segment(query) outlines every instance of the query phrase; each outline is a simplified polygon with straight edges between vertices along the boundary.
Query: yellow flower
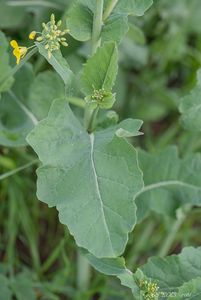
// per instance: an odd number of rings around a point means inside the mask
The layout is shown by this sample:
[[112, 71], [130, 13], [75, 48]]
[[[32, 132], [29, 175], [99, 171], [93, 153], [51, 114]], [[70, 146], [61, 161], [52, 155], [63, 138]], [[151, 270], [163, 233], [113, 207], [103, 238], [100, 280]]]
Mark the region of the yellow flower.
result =
[[36, 31], [32, 31], [29, 35], [29, 39], [31, 40], [35, 40], [34, 39], [36, 35]]
[[13, 54], [16, 58], [16, 62], [18, 65], [21, 59], [22, 58], [26, 55], [28, 48], [26, 47], [20, 47], [17, 42], [18, 41], [12, 40], [10, 43], [10, 44], [14, 50], [13, 49]]

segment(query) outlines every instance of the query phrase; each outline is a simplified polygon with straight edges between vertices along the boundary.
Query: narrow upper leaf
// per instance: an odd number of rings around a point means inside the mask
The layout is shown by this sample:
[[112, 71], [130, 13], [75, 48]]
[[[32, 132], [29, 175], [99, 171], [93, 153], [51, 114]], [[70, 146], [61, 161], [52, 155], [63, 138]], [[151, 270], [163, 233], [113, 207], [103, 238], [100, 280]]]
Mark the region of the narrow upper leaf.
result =
[[48, 57], [48, 51], [43, 47], [45, 46], [39, 43], [36, 43], [37, 46], [39, 51], [46, 59], [52, 66], [55, 70], [60, 76], [63, 80], [66, 88], [66, 94], [68, 95], [72, 95], [74, 94], [75, 84], [75, 77], [68, 64], [65, 58], [64, 58], [59, 50], [52, 52], [51, 58]]
[[[28, 136], [28, 142], [35, 150], [43, 164], [43, 166], [37, 170], [38, 178], [37, 193], [39, 198], [50, 206], [56, 206], [59, 212], [60, 221], [68, 226], [69, 230], [73, 234], [78, 245], [86, 249], [98, 257], [114, 257], [121, 254], [124, 250], [128, 237], [128, 233], [133, 229], [135, 222], [135, 211], [134, 196], [143, 186], [141, 170], [139, 170], [136, 153], [132, 146], [127, 143], [124, 139], [115, 136], [116, 126], [113, 131], [100, 131], [94, 134], [89, 135], [79, 123], [71, 111], [65, 100], [59, 99], [54, 102], [46, 119], [40, 122]], [[134, 126], [139, 127], [139, 122]]]
[[106, 43], [100, 48], [98, 48], [97, 52], [93, 56], [89, 58], [83, 70], [81, 77], [81, 88], [85, 95], [90, 95], [94, 89], [98, 90], [100, 89], [104, 89], [108, 91], [111, 91], [115, 81], [117, 73], [118, 67], [118, 54], [117, 49], [115, 43], [111, 42], [112, 43]]

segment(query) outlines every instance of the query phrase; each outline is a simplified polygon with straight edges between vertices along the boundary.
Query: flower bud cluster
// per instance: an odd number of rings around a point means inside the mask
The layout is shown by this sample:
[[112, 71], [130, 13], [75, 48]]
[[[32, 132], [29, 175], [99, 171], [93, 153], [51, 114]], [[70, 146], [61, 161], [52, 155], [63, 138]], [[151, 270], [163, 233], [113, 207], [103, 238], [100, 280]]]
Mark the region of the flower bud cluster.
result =
[[50, 21], [48, 23], [44, 23], [42, 24], [43, 28], [41, 35], [36, 38], [37, 41], [39, 42], [43, 42], [45, 46], [45, 48], [48, 52], [48, 57], [51, 58], [51, 55], [53, 51], [58, 50], [60, 49], [60, 45], [67, 47], [68, 45], [64, 36], [64, 35], [68, 33], [69, 31], [68, 29], [62, 30], [61, 28], [62, 22], [61, 20], [56, 23], [54, 14], [52, 14], [51, 17]]
[[144, 280], [140, 280], [139, 285], [140, 288], [143, 292], [143, 296], [145, 300], [158, 300], [159, 293], [158, 292], [159, 288], [157, 284], [150, 281]]

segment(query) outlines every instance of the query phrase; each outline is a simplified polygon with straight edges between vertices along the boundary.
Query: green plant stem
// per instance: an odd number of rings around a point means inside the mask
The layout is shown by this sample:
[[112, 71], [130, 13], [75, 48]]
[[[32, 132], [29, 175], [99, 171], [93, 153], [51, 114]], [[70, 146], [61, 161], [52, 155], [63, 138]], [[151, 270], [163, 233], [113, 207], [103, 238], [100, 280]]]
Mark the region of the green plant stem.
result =
[[91, 132], [93, 132], [94, 128], [95, 121], [98, 114], [99, 108], [98, 106], [93, 112], [89, 121], [88, 127], [88, 131]]
[[169, 233], [166, 238], [158, 254], [159, 257], [165, 257], [169, 252], [175, 239], [177, 234], [179, 230], [186, 218], [188, 213], [191, 209], [191, 205], [188, 204], [183, 207], [178, 209], [177, 214], [177, 220], [175, 221], [170, 229]]
[[87, 290], [89, 285], [91, 272], [90, 271], [91, 269], [88, 261], [85, 257], [85, 256], [81, 254], [79, 250], [78, 249], [77, 256], [77, 265], [78, 269], [77, 272], [77, 286], [78, 290], [83, 292]]
[[93, 24], [92, 35], [92, 53], [95, 53], [97, 49], [100, 45], [101, 41], [101, 32], [103, 23], [102, 19], [103, 13], [103, 0], [95, 0], [96, 2], [96, 6], [94, 14]]
[[107, 6], [104, 12], [103, 17], [103, 22], [109, 17], [112, 12], [118, 1], [119, 0], [110, 0], [110, 1]]
[[8, 172], [4, 173], [5, 174], [0, 175], [0, 180], [6, 179], [7, 178], [27, 168], [28, 168], [33, 165], [37, 163], [38, 161], [38, 159], [34, 160], [22, 166]]
[[[101, 40], [102, 21], [103, 13], [103, 5], [104, 1], [102, 0], [96, 0], [96, 6], [94, 14], [93, 22], [92, 37], [92, 54], [94, 54], [99, 46], [100, 46]], [[83, 255], [82, 256], [78, 250], [77, 255], [77, 286], [79, 290], [83, 291], [88, 289], [90, 278], [90, 272], [91, 268], [89, 263]], [[97, 108], [94, 112], [91, 110], [87, 104], [85, 107], [84, 119], [84, 123], [86, 130], [90, 130], [94, 123], [98, 112]]]
[[69, 103], [76, 106], [81, 108], [85, 108], [86, 104], [86, 103], [82, 98], [74, 97], [69, 97], [68, 99]]

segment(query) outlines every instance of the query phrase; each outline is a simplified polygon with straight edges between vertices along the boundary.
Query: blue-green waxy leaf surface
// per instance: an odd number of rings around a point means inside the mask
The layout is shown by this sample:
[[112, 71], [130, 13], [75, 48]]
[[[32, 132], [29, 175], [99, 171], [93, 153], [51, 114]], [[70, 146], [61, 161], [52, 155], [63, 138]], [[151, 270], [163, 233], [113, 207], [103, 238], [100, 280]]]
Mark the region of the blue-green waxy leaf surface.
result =
[[145, 11], [149, 9], [153, 3], [153, 0], [119, 0], [114, 10], [116, 12], [131, 14], [138, 16], [140, 16], [144, 15]]
[[140, 150], [138, 155], [140, 167], [143, 171], [145, 187], [138, 193], [136, 200], [138, 217], [138, 221], [142, 220], [151, 210], [161, 214], [168, 214], [173, 216], [176, 209], [184, 204], [201, 205], [201, 157], [200, 153], [189, 155], [182, 159], [179, 158], [178, 151], [176, 147], [173, 146], [155, 154], [150, 154], [144, 151]]
[[78, 1], [73, 3], [73, 5], [68, 12], [67, 19], [67, 26], [70, 30], [70, 34], [76, 39], [80, 41], [89, 41], [92, 35], [93, 19], [93, 13], [89, 8], [89, 7], [80, 1]]
[[185, 283], [180, 287], [179, 288], [177, 293], [175, 293], [168, 298], [168, 300], [182, 300], [186, 299], [187, 300], [200, 300], [201, 298], [201, 277], [197, 277], [197, 278], [191, 280]]
[[117, 276], [121, 282], [121, 284], [131, 289], [134, 294], [138, 293], [139, 289], [134, 278], [133, 274], [130, 270], [126, 268], [125, 261], [123, 257], [111, 258], [106, 258], [100, 259], [96, 257], [89, 253], [86, 253], [85, 255], [90, 264], [98, 271], [107, 275], [113, 276]]
[[[89, 41], [92, 37], [93, 21], [95, 6], [95, 1], [86, 1], [81, 0], [74, 2], [67, 15], [67, 27], [70, 31], [70, 34], [76, 39], [80, 41]], [[128, 21], [127, 14], [118, 11], [115, 13], [113, 13], [102, 23], [101, 40], [103, 44], [106, 41], [111, 41], [120, 42], [122, 38], [128, 30]]]
[[18, 147], [27, 145], [26, 136], [37, 123], [40, 120], [46, 117], [48, 113], [51, 104], [54, 99], [64, 96], [64, 85], [59, 76], [55, 72], [49, 71], [41, 72], [34, 78], [31, 65], [25, 64], [18, 72], [12, 89], [13, 90], [7, 93], [3, 93], [0, 102], [0, 144], [5, 146], [14, 147]]
[[179, 107], [179, 109], [182, 115], [181, 118], [181, 123], [185, 129], [196, 132], [200, 132], [201, 130], [201, 69], [200, 69], [197, 74], [197, 84], [190, 94], [184, 97]]
[[121, 254], [124, 250], [128, 238], [128, 234], [133, 228], [135, 224], [135, 213], [136, 211], [134, 201], [135, 194], [141, 190], [143, 185], [142, 175], [138, 165], [136, 152], [132, 146], [123, 138], [118, 137], [118, 128], [125, 130], [125, 134], [130, 130], [132, 121], [133, 127], [132, 131], [133, 135], [138, 135], [141, 124], [140, 120], [125, 121], [115, 126], [96, 133], [88, 134], [75, 117], [69, 107], [66, 100], [62, 99], [58, 99], [53, 104], [47, 118], [40, 122], [28, 136], [27, 140], [36, 152], [42, 162], [42, 166], [37, 171], [38, 178], [37, 189], [38, 198], [46, 203], [50, 206], [56, 206], [59, 213], [60, 221], [68, 226], [69, 230], [74, 237], [78, 245], [86, 249], [99, 258], [106, 257], [115, 257]]

